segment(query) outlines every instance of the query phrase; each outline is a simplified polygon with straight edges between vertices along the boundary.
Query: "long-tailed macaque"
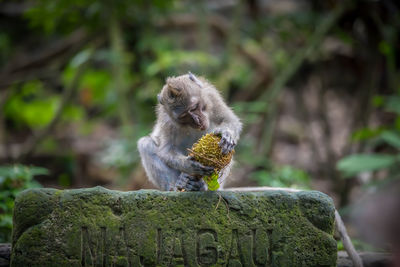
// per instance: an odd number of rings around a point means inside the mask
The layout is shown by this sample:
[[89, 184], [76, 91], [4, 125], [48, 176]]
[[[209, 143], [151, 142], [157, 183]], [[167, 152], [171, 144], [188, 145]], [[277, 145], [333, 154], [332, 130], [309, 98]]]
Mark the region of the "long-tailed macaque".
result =
[[[210, 175], [214, 168], [205, 166], [195, 161], [191, 157], [187, 156], [189, 148], [202, 136], [207, 133], [215, 133], [221, 136], [220, 146], [223, 153], [228, 153], [234, 148], [238, 140], [242, 125], [239, 119], [225, 103], [216, 88], [203, 78], [198, 78], [189, 72], [185, 75], [167, 78], [166, 83], [158, 96], [157, 120], [153, 130], [149, 136], [143, 137], [138, 141], [138, 149], [147, 175], [152, 183], [162, 190], [175, 191], [179, 190], [192, 191], [202, 191], [208, 189], [201, 177], [205, 175]], [[221, 173], [218, 179], [221, 189], [230, 171], [231, 165], [228, 165]]]

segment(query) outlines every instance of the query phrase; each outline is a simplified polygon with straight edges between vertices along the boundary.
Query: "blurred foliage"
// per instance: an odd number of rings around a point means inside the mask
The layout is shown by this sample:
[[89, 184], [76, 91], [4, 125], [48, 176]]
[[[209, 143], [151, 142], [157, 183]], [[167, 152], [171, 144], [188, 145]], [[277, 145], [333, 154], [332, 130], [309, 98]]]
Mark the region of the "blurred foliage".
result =
[[14, 165], [12, 166], [0, 166], [0, 243], [9, 242], [11, 241], [12, 220], [12, 216], [14, 204], [14, 200], [18, 194], [25, 189], [41, 187], [39, 183], [33, 180], [34, 176], [41, 175], [47, 175], [48, 171], [43, 168], [26, 166], [22, 165]]
[[[44, 185], [63, 188], [92, 186], [100, 184], [127, 190], [140, 188], [144, 183], [131, 187], [131, 180], [143, 177], [136, 145], [138, 139], [151, 131], [156, 115], [157, 96], [167, 77], [192, 72], [206, 77], [213, 82], [244, 124], [242, 136], [236, 148], [236, 168], [233, 172], [244, 185], [254, 185], [311, 189], [313, 184], [327, 188], [317, 188], [340, 198], [338, 207], [346, 205], [356, 180], [372, 188], [380, 182], [400, 178], [400, 128], [399, 31], [400, 27], [399, 4], [394, 1], [277, 1], [114, 0], [22, 0], [18, 1], [0, 1], [1, 14], [0, 21], [0, 164], [15, 162], [30, 163], [48, 168], [53, 175], [39, 178]], [[24, 189], [41, 186], [32, 179], [47, 173], [46, 169], [21, 165], [3, 166], [0, 170], [0, 242], [10, 241], [13, 203], [16, 195]], [[335, 127], [345, 127], [352, 135], [343, 147], [336, 147], [344, 138]], [[30, 155], [25, 155], [26, 147], [43, 135]], [[285, 152], [275, 157], [274, 142]], [[369, 249], [368, 245], [356, 240], [356, 248]], [[341, 115], [338, 111], [345, 106], [354, 106]], [[368, 173], [368, 179], [354, 179]], [[312, 183], [318, 179], [325, 179], [325, 183]], [[347, 118], [356, 123], [346, 124]], [[376, 75], [376, 82], [368, 81]], [[308, 151], [304, 156], [297, 151]], [[284, 121], [291, 126], [282, 127]], [[282, 162], [273, 162], [278, 157]]]
[[[367, 143], [371, 151], [380, 146], [384, 146], [388, 148], [385, 153], [354, 154], [344, 157], [337, 163], [337, 167], [344, 175], [344, 177], [353, 177], [358, 174], [363, 172], [386, 171], [385, 178], [390, 179], [400, 179], [400, 108], [400, 97], [398, 95], [385, 97], [377, 96], [373, 98], [373, 105], [382, 109], [388, 112], [394, 113], [395, 118], [393, 123], [388, 125], [382, 125], [377, 128], [366, 128], [356, 131], [353, 135], [353, 140], [355, 141]], [[376, 183], [370, 183], [372, 184], [376, 185]]]
[[24, 84], [20, 89], [12, 90], [12, 94], [9, 98], [4, 108], [5, 117], [13, 121], [18, 125], [25, 125], [33, 129], [43, 127], [49, 123], [55, 114], [57, 103], [61, 99], [56, 95], [50, 96], [46, 94], [43, 85], [40, 81], [34, 80]]
[[287, 187], [292, 188], [303, 189], [307, 190], [311, 189], [311, 179], [309, 175], [304, 171], [300, 169], [289, 166], [275, 166], [270, 170], [266, 170], [256, 171], [251, 174], [251, 177], [258, 182], [260, 186], [281, 187]]
[[[155, 0], [147, 1], [141, 0], [127, 1], [123, 0], [113, 1], [101, 0], [103, 1], [93, 0], [60, 0], [56, 1], [48, 0], [40, 0], [24, 14], [29, 20], [30, 26], [43, 28], [44, 32], [49, 34], [54, 32], [67, 33], [79, 27], [83, 26], [93, 30], [99, 30], [99, 28], [106, 27], [109, 22], [110, 15], [113, 13], [122, 20], [128, 18], [132, 21], [139, 20], [137, 21], [145, 20], [149, 14], [155, 14], [159, 11], [163, 11], [171, 6], [172, 0]], [[147, 10], [152, 12], [142, 12]]]
[[373, 171], [377, 170], [390, 168], [398, 163], [399, 157], [398, 155], [393, 155], [373, 154], [367, 155], [369, 154], [354, 154], [341, 159], [338, 163], [338, 169], [343, 172], [344, 172], [346, 176], [354, 176], [354, 175], [364, 171]]
[[[319, 28], [344, 2], [288, 1], [221, 1], [135, 0], [131, 1], [85, 0], [38, 0], [33, 2], [23, 1], [3, 1], [22, 5], [20, 11], [5, 18], [0, 28], [0, 67], [17, 66], [27, 58], [38, 64], [30, 69], [28, 63], [7, 87], [8, 94], [0, 108], [0, 123], [4, 122], [4, 134], [0, 131], [1, 141], [11, 146], [24, 144], [51, 126], [59, 108], [65, 100], [65, 91], [78, 75], [78, 84], [64, 108], [60, 118], [28, 159], [51, 169], [54, 176], [47, 181], [51, 186], [88, 186], [100, 183], [98, 176], [113, 176], [109, 183], [128, 189], [127, 185], [140, 164], [136, 144], [137, 140], [151, 131], [155, 118], [156, 96], [162, 87], [167, 76], [180, 75], [189, 71], [206, 77], [215, 84], [244, 123], [244, 130], [236, 151], [237, 166], [243, 171], [242, 180], [250, 178], [260, 185], [284, 187], [311, 188], [311, 179], [331, 179], [333, 184], [339, 184], [340, 176], [335, 168], [340, 153], [335, 157], [322, 157], [325, 162], [318, 162], [296, 163], [297, 168], [276, 163], [271, 160], [271, 139], [280, 139], [275, 121], [280, 118], [284, 92], [289, 92], [297, 97], [304, 93], [302, 88], [315, 86], [304, 83], [312, 76], [322, 77], [322, 91], [332, 87], [339, 97], [346, 100], [349, 96], [364, 104], [372, 99], [359, 97], [366, 88], [354, 88], [361, 77], [370, 76], [371, 69], [363, 68], [378, 57], [379, 87], [372, 100], [377, 113], [400, 113], [400, 96], [394, 92], [398, 83], [398, 15], [385, 11], [383, 3], [371, 1], [349, 1], [355, 5], [321, 36], [314, 50], [297, 64], [293, 61], [307, 49]], [[353, 177], [361, 172], [387, 170], [391, 176], [398, 172], [400, 117], [396, 117], [392, 125], [382, 123], [373, 128], [365, 125], [353, 134], [352, 143], [368, 144], [338, 162], [337, 167], [345, 177]], [[300, 104], [306, 100], [296, 98], [291, 105], [295, 110], [290, 121], [296, 120], [302, 126], [289, 133], [291, 142], [298, 146], [312, 146], [313, 137], [307, 139], [307, 130], [317, 123], [322, 114], [311, 114], [309, 120], [302, 118]], [[19, 161], [24, 155], [15, 156], [13, 151], [23, 151], [23, 149], [9, 149], [4, 162]], [[81, 71], [79, 67], [93, 49], [93, 54], [89, 65]], [[53, 54], [52, 50], [61, 42], [72, 43], [66, 48]], [[346, 81], [344, 69], [356, 68], [350, 81]], [[278, 84], [275, 96], [271, 97], [271, 85], [275, 80], [285, 81]], [[53, 56], [45, 62], [33, 60], [48, 52]], [[78, 31], [85, 32], [80, 40], [70, 39]], [[345, 191], [346, 184], [331, 190]], [[307, 100], [318, 97], [313, 90]], [[336, 155], [327, 145], [322, 149]], [[258, 4], [254, 13], [251, 9], [251, 3]], [[330, 79], [344, 83], [330, 85]], [[293, 65], [299, 65], [286, 75]], [[338, 73], [343, 73], [343, 79], [338, 79]], [[315, 156], [319, 151], [310, 151]]]

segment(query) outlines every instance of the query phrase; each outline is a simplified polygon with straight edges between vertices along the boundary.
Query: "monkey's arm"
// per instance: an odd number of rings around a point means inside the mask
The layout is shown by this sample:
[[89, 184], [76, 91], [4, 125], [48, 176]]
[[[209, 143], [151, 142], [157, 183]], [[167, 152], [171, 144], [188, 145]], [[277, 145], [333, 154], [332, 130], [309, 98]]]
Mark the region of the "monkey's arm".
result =
[[212, 132], [221, 135], [221, 140], [220, 144], [223, 153], [228, 153], [233, 149], [237, 142], [239, 138], [242, 127], [242, 124], [239, 119], [228, 106], [224, 102], [219, 94], [212, 96], [213, 102], [213, 110], [212, 112], [213, 116], [211, 119], [215, 124], [214, 128]]

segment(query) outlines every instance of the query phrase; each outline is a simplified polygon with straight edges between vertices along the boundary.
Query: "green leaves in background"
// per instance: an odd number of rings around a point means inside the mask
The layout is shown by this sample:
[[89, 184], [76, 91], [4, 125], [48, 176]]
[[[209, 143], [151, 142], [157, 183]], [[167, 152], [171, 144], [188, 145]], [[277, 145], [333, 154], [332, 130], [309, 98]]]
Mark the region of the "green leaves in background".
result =
[[[371, 172], [385, 169], [391, 171], [388, 176], [398, 177], [399, 173], [400, 159], [400, 97], [398, 94], [387, 96], [375, 95], [372, 100], [372, 105], [377, 108], [381, 108], [387, 112], [391, 112], [397, 115], [393, 125], [386, 125], [375, 128], [364, 128], [357, 131], [353, 134], [352, 139], [355, 141], [364, 141], [372, 148], [376, 147], [376, 145], [383, 144], [388, 145], [390, 149], [397, 151], [397, 153], [389, 154], [378, 153], [368, 154], [355, 154], [344, 157], [336, 165], [337, 169], [342, 172], [345, 178], [348, 178], [363, 172]], [[381, 51], [384, 48], [386, 47], [380, 47]]]
[[[80, 102], [83, 106], [90, 107], [95, 107], [93, 106], [102, 107], [104, 104], [106, 107], [117, 102], [116, 95], [112, 90], [108, 90], [111, 82], [111, 77], [110, 72], [106, 70], [96, 69], [87, 69], [82, 76], [79, 86], [79, 95], [78, 95]], [[72, 66], [72, 63], [63, 71], [63, 83], [66, 84], [70, 83], [74, 76], [77, 68]]]
[[379, 170], [384, 168], [388, 168], [399, 162], [399, 156], [395, 155], [373, 154], [369, 155], [365, 154], [355, 154], [343, 158], [338, 162], [337, 166], [338, 170], [342, 171], [345, 176], [347, 177], [355, 175], [361, 172], [372, 171]]
[[14, 90], [12, 95], [5, 104], [4, 111], [6, 118], [13, 120], [18, 125], [26, 125], [33, 129], [40, 128], [48, 124], [52, 119], [55, 113], [60, 100], [59, 96], [47, 96], [42, 82], [35, 80], [25, 83], [20, 90]]
[[149, 64], [146, 70], [146, 75], [153, 76], [160, 73], [168, 70], [172, 73], [186, 73], [188, 69], [193, 70], [201, 68], [215, 68], [218, 63], [218, 59], [210, 54], [198, 51], [183, 51], [177, 50], [165, 53], [165, 51], [157, 51], [159, 52], [155, 61], [151, 64]]
[[372, 129], [368, 128], [363, 128], [356, 131], [352, 134], [352, 140], [355, 141], [364, 141], [369, 139], [374, 138], [380, 135], [384, 130], [383, 128]]
[[240, 116], [243, 120], [244, 121], [249, 124], [254, 123], [260, 120], [260, 116], [267, 110], [269, 103], [268, 103], [264, 101], [252, 101], [250, 102], [237, 102], [233, 104], [233, 108]]
[[264, 170], [256, 171], [251, 174], [251, 178], [257, 181], [260, 186], [281, 187], [287, 187], [305, 189], [311, 189], [311, 183], [310, 185], [311, 180], [310, 176], [304, 171], [300, 169], [290, 166], [275, 166], [270, 170]]
[[[384, 169], [387, 169], [400, 164], [400, 153], [395, 154], [355, 154], [342, 158], [337, 164], [337, 169], [343, 173], [345, 177], [350, 177], [362, 172], [373, 171]], [[396, 149], [400, 151], [400, 134], [396, 131], [388, 131], [390, 130], [381, 132], [378, 136], [377, 141], [383, 142]]]
[[173, 6], [172, 0], [158, 0], [144, 1], [140, 0], [130, 1], [82, 0], [60, 0], [56, 1], [50, 0], [38, 0], [25, 13], [25, 17], [29, 20], [31, 27], [43, 29], [45, 33], [50, 34], [54, 32], [58, 32], [67, 33], [81, 27], [85, 27], [92, 30], [101, 28], [106, 26], [109, 21], [110, 14], [113, 12], [122, 20], [132, 21], [145, 19], [149, 13], [142, 11], [146, 9], [156, 13], [162, 12]]
[[11, 166], [0, 166], [0, 243], [7, 242], [11, 242], [12, 218], [12, 214], [14, 205], [14, 201], [18, 193], [26, 189], [31, 188], [41, 187], [40, 184], [33, 180], [33, 177], [39, 175], [47, 175], [48, 173], [47, 169], [36, 167], [30, 167], [22, 165], [13, 165]]
[[386, 131], [382, 133], [381, 138], [383, 141], [392, 146], [400, 150], [400, 134], [394, 131]]
[[400, 96], [389, 96], [391, 97], [387, 97], [386, 101], [385, 108], [387, 111], [396, 113], [396, 114], [400, 115]]

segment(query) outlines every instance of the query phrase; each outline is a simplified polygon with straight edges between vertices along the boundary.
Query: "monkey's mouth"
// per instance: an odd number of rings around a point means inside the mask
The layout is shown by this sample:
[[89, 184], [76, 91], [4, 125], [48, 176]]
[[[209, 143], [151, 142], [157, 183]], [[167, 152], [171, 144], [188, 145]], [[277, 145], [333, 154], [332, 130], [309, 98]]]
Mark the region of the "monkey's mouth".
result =
[[198, 115], [194, 113], [189, 112], [192, 118], [191, 125], [194, 128], [202, 131], [206, 129], [207, 129], [207, 125], [203, 117]]
[[201, 125], [198, 129], [202, 131], [206, 130], [207, 128], [207, 126], [203, 124], [204, 125]]
[[189, 123], [191, 124], [189, 124], [191, 128], [198, 130], [203, 131], [207, 129], [207, 125], [203, 124]]
[[190, 127], [192, 127], [194, 129], [201, 131], [203, 131], [207, 129], [207, 124], [205, 123], [198, 123], [200, 124], [195, 123], [191, 122], [193, 123], [190, 123]]

